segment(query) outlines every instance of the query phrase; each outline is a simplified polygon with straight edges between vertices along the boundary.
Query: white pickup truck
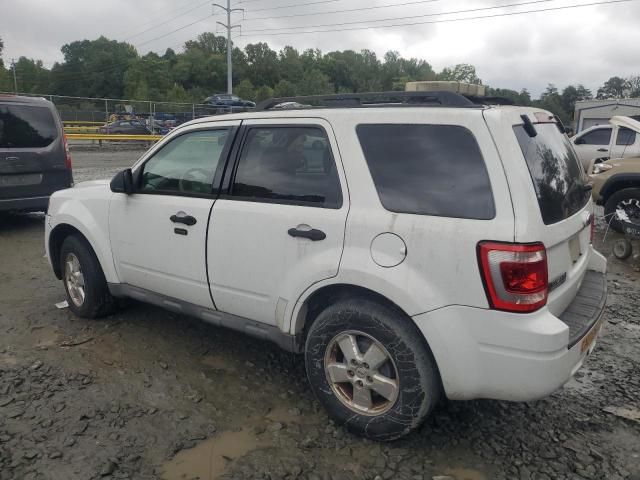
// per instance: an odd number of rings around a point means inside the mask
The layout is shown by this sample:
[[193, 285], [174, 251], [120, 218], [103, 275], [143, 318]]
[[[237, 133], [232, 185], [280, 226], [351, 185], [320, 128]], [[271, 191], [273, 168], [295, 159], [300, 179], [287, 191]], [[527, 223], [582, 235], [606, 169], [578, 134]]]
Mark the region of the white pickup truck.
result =
[[595, 163], [610, 159], [636, 157], [640, 157], [640, 122], [629, 117], [621, 116], [613, 116], [608, 124], [593, 126], [575, 135], [571, 140], [577, 155], [587, 173], [591, 174]]
[[544, 397], [564, 385], [594, 348], [606, 299], [606, 261], [592, 246], [593, 209], [590, 186], [567, 138], [551, 113], [532, 108], [484, 106], [451, 92], [405, 93], [391, 92], [291, 99], [299, 108], [272, 109], [286, 100], [269, 101], [252, 112], [198, 119], [175, 129], [134, 164], [108, 181], [87, 182], [52, 195], [46, 220], [45, 246], [55, 275], [64, 282], [71, 310], [81, 317], [98, 317], [112, 312], [118, 296], [133, 298], [272, 341], [290, 351], [304, 353], [309, 384], [332, 418], [358, 434], [381, 440], [396, 439], [417, 427], [443, 395], [458, 400], [481, 398], [526, 401]]

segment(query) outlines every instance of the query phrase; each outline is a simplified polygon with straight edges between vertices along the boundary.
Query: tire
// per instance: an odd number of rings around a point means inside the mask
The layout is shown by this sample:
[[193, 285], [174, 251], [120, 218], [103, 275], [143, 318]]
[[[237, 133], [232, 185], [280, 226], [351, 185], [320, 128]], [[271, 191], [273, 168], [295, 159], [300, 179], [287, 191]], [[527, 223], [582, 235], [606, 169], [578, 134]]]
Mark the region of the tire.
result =
[[[60, 254], [61, 270], [69, 307], [73, 313], [80, 317], [87, 318], [100, 318], [111, 313], [115, 310], [116, 302], [109, 292], [105, 277], [95, 253], [89, 244], [84, 238], [77, 235], [69, 235], [62, 243]], [[75, 264], [77, 259], [80, 271], [80, 275], [69, 274], [72, 269], [67, 267], [67, 262]], [[79, 295], [77, 287], [82, 286], [83, 295]], [[75, 278], [75, 283], [71, 278]]]
[[615, 257], [620, 260], [625, 260], [630, 257], [633, 251], [632, 245], [630, 241], [626, 239], [621, 239], [616, 241], [613, 248], [613, 252]]
[[[622, 225], [615, 216], [617, 206], [622, 202], [637, 203], [640, 207], [640, 188], [626, 188], [613, 193], [607, 200], [605, 204], [605, 219], [608, 224], [610, 220], [610, 227], [615, 231], [619, 233], [623, 233], [623, 229]], [[632, 223], [640, 223], [640, 211], [638, 211], [638, 218], [632, 219]]]
[[[332, 419], [352, 432], [373, 440], [384, 441], [394, 440], [407, 434], [419, 426], [441, 397], [442, 388], [435, 360], [422, 335], [411, 319], [395, 309], [365, 298], [355, 298], [339, 301], [323, 310], [314, 321], [308, 333], [305, 348], [305, 360], [307, 375], [313, 391]], [[356, 341], [357, 349], [361, 354], [359, 363], [351, 364], [340, 343], [353, 346], [352, 338]], [[376, 368], [364, 361], [381, 357], [380, 352], [389, 357]], [[363, 408], [369, 399], [372, 403], [367, 412]], [[329, 380], [331, 375], [337, 380], [348, 379], [342, 383]], [[386, 397], [378, 394], [376, 390], [385, 392]], [[369, 394], [360, 395], [363, 390], [369, 390]], [[369, 351], [373, 344], [378, 348]], [[392, 384], [396, 386], [394, 396], [393, 391]]]

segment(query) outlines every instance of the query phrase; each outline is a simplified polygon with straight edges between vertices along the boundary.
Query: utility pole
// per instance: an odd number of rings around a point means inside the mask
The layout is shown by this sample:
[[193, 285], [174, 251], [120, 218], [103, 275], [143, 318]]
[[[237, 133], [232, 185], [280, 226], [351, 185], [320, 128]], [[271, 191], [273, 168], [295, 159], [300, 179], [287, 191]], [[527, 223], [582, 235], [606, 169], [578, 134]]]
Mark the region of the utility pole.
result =
[[17, 81], [16, 72], [16, 65], [14, 59], [12, 59], [12, 66], [14, 85], [14, 92], [17, 93], [18, 93]]
[[212, 5], [220, 8], [226, 12], [227, 19], [227, 23], [217, 22], [219, 24], [227, 30], [227, 93], [232, 94], [233, 87], [232, 74], [232, 53], [231, 32], [233, 28], [239, 28], [239, 25], [231, 25], [231, 13], [235, 11], [244, 11], [244, 9], [239, 8], [231, 9], [231, 0], [227, 0], [226, 7], [216, 3]]

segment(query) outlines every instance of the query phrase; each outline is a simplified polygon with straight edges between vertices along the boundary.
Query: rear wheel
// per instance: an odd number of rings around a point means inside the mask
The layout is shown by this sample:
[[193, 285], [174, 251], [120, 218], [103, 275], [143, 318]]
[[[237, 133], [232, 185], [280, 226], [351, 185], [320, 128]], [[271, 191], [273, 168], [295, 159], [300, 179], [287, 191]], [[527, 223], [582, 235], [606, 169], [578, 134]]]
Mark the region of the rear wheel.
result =
[[305, 350], [307, 374], [314, 393], [333, 419], [354, 433], [376, 440], [392, 440], [405, 435], [420, 425], [440, 398], [441, 386], [435, 361], [420, 332], [410, 318], [392, 308], [367, 299], [353, 299], [340, 301], [328, 307], [317, 316], [308, 333]]
[[112, 313], [115, 308], [115, 299], [110, 295], [103, 272], [94, 251], [85, 239], [76, 235], [70, 235], [62, 242], [60, 258], [63, 281], [67, 295], [67, 300], [69, 307], [76, 315], [86, 318], [98, 318]]
[[623, 230], [622, 225], [617, 216], [617, 211], [624, 212], [630, 223], [640, 225], [640, 188], [626, 188], [616, 192], [609, 197], [605, 204], [605, 218], [613, 230], [622, 234]]

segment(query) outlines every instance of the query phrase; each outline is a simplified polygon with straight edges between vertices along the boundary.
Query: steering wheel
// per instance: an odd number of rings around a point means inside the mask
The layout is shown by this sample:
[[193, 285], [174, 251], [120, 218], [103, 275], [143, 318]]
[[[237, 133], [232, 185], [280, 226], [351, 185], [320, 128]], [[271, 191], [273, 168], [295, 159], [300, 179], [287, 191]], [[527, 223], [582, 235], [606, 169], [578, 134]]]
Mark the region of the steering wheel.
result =
[[182, 176], [179, 181], [179, 190], [183, 192], [188, 191], [193, 191], [193, 185], [194, 181], [199, 181], [198, 176], [202, 177], [206, 180], [210, 173], [209, 171], [203, 168], [191, 168], [185, 172]]

